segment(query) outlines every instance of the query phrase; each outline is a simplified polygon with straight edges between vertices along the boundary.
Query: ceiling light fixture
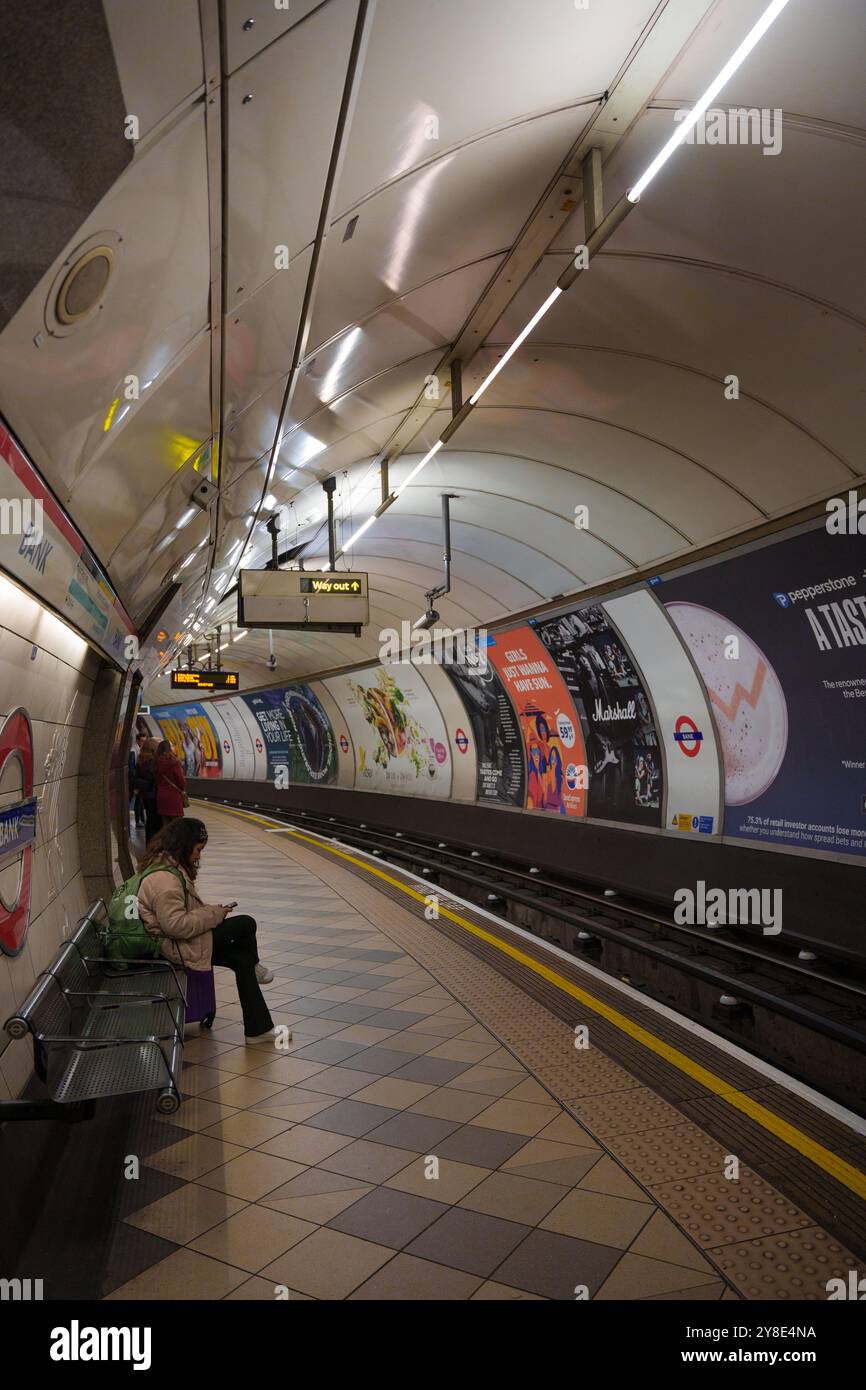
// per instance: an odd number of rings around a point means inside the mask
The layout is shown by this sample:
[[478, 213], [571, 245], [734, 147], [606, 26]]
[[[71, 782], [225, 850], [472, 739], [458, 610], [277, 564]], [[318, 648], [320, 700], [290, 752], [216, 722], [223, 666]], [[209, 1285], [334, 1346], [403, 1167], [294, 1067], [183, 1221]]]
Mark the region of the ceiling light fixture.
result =
[[398, 497], [402, 492], [417, 476], [426, 465], [431, 458], [442, 448], [444, 441], [440, 438], [431, 448], [415, 467], [410, 472], [405, 479], [395, 491], [395, 497]]
[[788, 3], [788, 0], [772, 0], [772, 2], [749, 32], [735, 52], [686, 117], [678, 125], [674, 133], [637, 182], [628, 192], [627, 196], [630, 202], [635, 203], [652, 180], [693, 128], [715, 98], [741, 65]]
[[563, 291], [557, 285], [547, 298], [482, 383], [470, 398], [470, 403], [474, 406], [480, 397], [513, 355], [528, 335], [546, 313]]
[[353, 547], [360, 538], [372, 525], [377, 518], [377, 513], [374, 514], [368, 518], [342, 546], [343, 553]]

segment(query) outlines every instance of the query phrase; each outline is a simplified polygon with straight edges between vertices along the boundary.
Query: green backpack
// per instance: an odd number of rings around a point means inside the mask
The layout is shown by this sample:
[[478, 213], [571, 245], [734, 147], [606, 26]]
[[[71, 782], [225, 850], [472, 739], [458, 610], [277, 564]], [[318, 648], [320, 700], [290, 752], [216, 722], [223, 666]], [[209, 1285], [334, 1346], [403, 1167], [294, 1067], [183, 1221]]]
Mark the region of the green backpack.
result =
[[133, 875], [117, 887], [108, 905], [108, 921], [106, 942], [108, 958], [114, 961], [136, 960], [156, 958], [161, 955], [160, 938], [150, 934], [139, 916], [137, 896], [142, 880], [155, 871], [171, 872], [179, 879], [184, 889], [185, 908], [188, 909], [188, 892], [186, 882], [180, 870], [167, 865], [155, 864]]

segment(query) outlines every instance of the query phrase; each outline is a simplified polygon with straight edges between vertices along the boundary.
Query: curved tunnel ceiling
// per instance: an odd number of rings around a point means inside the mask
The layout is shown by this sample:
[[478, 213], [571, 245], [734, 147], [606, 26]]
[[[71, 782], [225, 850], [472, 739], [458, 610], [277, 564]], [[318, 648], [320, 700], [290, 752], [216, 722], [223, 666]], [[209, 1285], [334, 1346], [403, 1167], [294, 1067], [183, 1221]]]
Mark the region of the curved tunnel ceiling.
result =
[[[183, 587], [164, 620], [167, 629], [200, 638], [234, 621], [237, 566], [262, 567], [271, 552], [263, 521], [277, 505], [286, 509], [279, 543], [318, 569], [327, 564], [323, 479], [336, 474], [339, 524], [344, 541], [380, 502], [380, 456], [391, 453], [390, 488], [398, 486], [451, 419], [448, 354], [459, 346], [466, 399], [542, 303], [586, 234], [580, 161], [592, 146], [603, 151], [605, 210], [628, 190], [764, 9], [767, 0], [620, 0], [581, 11], [559, 0], [326, 1], [277, 12], [271, 4], [226, 0], [225, 71], [220, 72], [216, 3], [152, 0], [149, 26], [119, 0], [103, 4], [121, 88], [142, 129], [132, 159], [0, 335], [0, 409], [103, 563], [130, 612], [141, 622], [175, 578]], [[836, 0], [831, 11], [792, 0], [715, 104], [781, 111], [781, 149], [774, 155], [753, 144], [682, 146], [576, 285], [560, 298], [447, 445], [340, 563], [370, 573], [371, 621], [362, 638], [275, 632], [276, 676], [266, 669], [267, 634], [249, 631], [224, 656], [248, 684], [308, 674], [374, 657], [381, 629], [418, 616], [441, 573], [440, 493], [452, 491], [453, 591], [436, 605], [449, 625], [477, 624], [656, 565], [828, 498], [862, 477], [865, 286], [861, 270], [866, 102], [860, 73], [866, 14], [859, 0]], [[45, 300], [65, 259], [98, 231], [122, 238], [103, 307], [67, 336], [45, 334]], [[193, 486], [212, 471], [220, 491], [210, 515], [189, 506]], [[423, 388], [439, 374], [439, 399], [426, 402]], [[573, 525], [578, 505], [589, 507], [588, 529]], [[739, 399], [726, 399], [724, 381], [738, 377]], [[130, 373], [139, 380], [139, 398], [126, 398]]]

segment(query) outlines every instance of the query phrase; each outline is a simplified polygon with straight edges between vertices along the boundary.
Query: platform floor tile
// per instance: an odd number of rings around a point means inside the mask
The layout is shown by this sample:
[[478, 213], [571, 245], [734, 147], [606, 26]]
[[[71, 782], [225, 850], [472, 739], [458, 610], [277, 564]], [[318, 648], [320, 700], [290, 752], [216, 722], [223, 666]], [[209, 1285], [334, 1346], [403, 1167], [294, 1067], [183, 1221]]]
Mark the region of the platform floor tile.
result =
[[[750, 1173], [740, 1190], [741, 1243], [714, 1248], [717, 1220], [730, 1223], [730, 1209], [720, 1210], [723, 1149], [597, 1049], [579, 1054], [570, 1028], [486, 963], [346, 870], [285, 836], [275, 837], [210, 808], [202, 812], [211, 833], [200, 886], [206, 901], [233, 899], [258, 920], [260, 953], [277, 977], [264, 991], [294, 1035], [287, 1050], [245, 1045], [231, 974], [217, 971], [219, 1007], [214, 1030], [188, 1039], [186, 1054], [189, 1096], [175, 1116], [140, 1120], [143, 1165], [173, 1190], [148, 1194], [120, 1223], [150, 1242], [154, 1263], [104, 1287], [109, 1298], [182, 1297], [244, 1299], [374, 1299], [472, 1300], [722, 1298], [754, 1286], [766, 1297], [768, 1268], [832, 1266], [839, 1254]], [[780, 1227], [794, 1246], [775, 1248]], [[770, 1243], [741, 1238], [770, 1234]]]

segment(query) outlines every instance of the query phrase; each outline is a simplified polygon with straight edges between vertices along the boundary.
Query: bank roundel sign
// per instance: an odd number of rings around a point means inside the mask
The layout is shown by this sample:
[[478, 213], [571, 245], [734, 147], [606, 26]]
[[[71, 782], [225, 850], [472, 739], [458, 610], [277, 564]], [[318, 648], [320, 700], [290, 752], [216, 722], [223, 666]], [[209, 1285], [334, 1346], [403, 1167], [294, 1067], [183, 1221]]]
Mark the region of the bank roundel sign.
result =
[[[9, 955], [18, 955], [23, 945], [29, 921], [32, 868], [32, 851], [36, 838], [36, 799], [33, 793], [34, 760], [32, 732], [28, 714], [20, 708], [8, 715], [0, 728], [0, 786], [7, 792], [16, 790], [15, 781], [20, 782], [20, 798], [10, 805], [0, 807], [0, 950]], [[8, 775], [17, 763], [18, 777]]]
[[694, 757], [698, 755], [701, 749], [701, 744], [703, 740], [703, 734], [698, 728], [694, 720], [685, 715], [680, 715], [676, 722], [674, 734], [674, 739], [678, 744], [682, 752], [689, 757]]

